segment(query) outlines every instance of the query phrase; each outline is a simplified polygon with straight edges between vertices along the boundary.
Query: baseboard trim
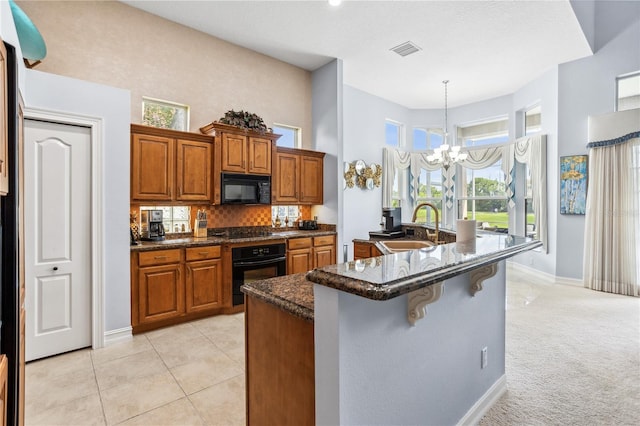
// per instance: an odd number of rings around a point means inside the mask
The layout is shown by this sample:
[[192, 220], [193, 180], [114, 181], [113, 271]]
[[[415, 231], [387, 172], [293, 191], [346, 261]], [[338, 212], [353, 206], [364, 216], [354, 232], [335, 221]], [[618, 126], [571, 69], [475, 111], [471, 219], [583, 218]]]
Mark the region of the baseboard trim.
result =
[[457, 424], [458, 425], [477, 425], [482, 418], [507, 390], [506, 375], [503, 374], [485, 393], [471, 408]]
[[555, 284], [568, 285], [580, 287], [584, 287], [583, 284], [582, 279], [577, 279], [565, 277], [561, 277], [542, 271], [533, 268], [523, 264], [512, 261], [507, 261], [508, 265], [522, 273], [532, 273], [540, 275], [549, 280], [554, 282]]
[[106, 331], [104, 334], [104, 346], [108, 346], [112, 344], [132, 339], [132, 326], [122, 328], [113, 330]]

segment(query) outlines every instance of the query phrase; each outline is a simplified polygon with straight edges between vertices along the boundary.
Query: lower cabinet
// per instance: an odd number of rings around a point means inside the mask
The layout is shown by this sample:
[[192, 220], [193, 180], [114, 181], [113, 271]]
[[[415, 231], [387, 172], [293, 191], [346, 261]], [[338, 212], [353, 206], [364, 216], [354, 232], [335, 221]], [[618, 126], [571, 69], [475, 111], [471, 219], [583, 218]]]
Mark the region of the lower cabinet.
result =
[[[208, 258], [216, 256], [216, 259], [186, 262], [186, 312], [197, 312], [222, 307], [223, 305], [222, 280], [222, 262], [220, 258], [220, 246], [215, 247], [193, 248], [186, 249], [186, 254], [187, 260], [194, 258], [199, 255]], [[217, 254], [211, 252], [217, 250]]]
[[289, 239], [287, 243], [287, 274], [293, 274], [305, 272], [324, 266], [335, 264], [336, 240], [335, 235]]
[[132, 325], [134, 333], [185, 321], [221, 311], [224, 306], [222, 287], [222, 275], [219, 245], [192, 248], [163, 250], [132, 253], [132, 296], [131, 301]]
[[354, 242], [354, 260], [380, 256], [383, 254], [375, 247], [374, 243], [358, 242]]
[[306, 272], [313, 269], [312, 247], [312, 238], [296, 238], [287, 240], [287, 274], [294, 274]]

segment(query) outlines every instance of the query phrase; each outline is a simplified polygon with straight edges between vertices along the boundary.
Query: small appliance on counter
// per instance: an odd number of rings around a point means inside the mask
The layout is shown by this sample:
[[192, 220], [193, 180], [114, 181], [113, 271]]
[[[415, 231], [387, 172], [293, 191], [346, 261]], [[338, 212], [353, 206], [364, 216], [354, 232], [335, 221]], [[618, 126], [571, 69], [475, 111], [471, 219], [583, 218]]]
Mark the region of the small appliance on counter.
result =
[[194, 222], [193, 233], [194, 231], [194, 237], [199, 238], [207, 238], [207, 224], [208, 226], [207, 217], [207, 212], [203, 209], [197, 211], [196, 218]]
[[165, 230], [162, 222], [163, 218], [162, 210], [141, 210], [141, 223], [140, 232], [141, 240], [154, 241], [161, 241], [165, 239]]
[[303, 220], [298, 222], [298, 228], [302, 230], [316, 230], [318, 229], [318, 225], [316, 220]]
[[370, 231], [369, 233], [370, 237], [387, 238], [398, 238], [404, 236], [404, 232], [402, 231], [401, 210], [400, 206], [395, 208], [383, 208], [382, 211], [381, 231]]

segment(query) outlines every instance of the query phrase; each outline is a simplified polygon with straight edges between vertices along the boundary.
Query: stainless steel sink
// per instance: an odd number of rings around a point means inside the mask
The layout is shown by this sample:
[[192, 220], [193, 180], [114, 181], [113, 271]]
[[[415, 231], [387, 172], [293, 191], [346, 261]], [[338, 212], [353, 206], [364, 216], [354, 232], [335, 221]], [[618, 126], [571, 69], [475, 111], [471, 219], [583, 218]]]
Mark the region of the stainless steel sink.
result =
[[378, 241], [378, 244], [385, 248], [389, 253], [394, 253], [412, 250], [422, 249], [434, 246], [435, 245], [432, 241], [416, 240], [392, 240], [388, 241]]

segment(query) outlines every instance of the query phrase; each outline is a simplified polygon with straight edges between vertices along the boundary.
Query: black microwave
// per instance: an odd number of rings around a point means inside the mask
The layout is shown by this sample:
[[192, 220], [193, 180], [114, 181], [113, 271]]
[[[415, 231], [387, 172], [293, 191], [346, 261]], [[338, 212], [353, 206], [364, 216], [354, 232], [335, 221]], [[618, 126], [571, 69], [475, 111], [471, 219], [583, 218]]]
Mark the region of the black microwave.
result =
[[271, 176], [249, 175], [221, 173], [221, 204], [271, 204]]

